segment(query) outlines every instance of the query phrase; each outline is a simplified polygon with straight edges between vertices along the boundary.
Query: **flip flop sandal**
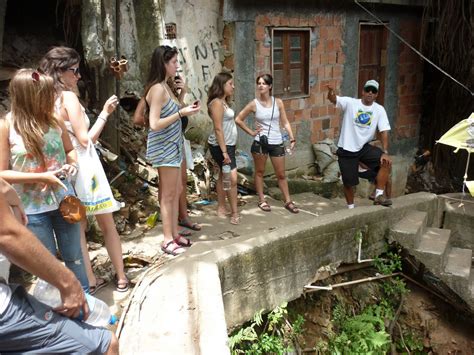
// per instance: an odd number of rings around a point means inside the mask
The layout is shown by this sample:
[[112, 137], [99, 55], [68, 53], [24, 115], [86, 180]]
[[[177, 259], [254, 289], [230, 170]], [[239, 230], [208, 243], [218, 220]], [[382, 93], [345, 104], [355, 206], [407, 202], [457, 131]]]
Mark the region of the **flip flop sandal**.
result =
[[271, 212], [271, 208], [269, 204], [265, 201], [263, 201], [258, 203], [258, 206], [262, 211], [267, 212]]
[[241, 216], [236, 216], [238, 217], [231, 217], [230, 219], [230, 223], [234, 225], [239, 225], [241, 221]]
[[202, 227], [197, 223], [191, 221], [187, 219], [183, 219], [185, 220], [180, 220], [178, 224], [183, 227], [196, 231], [200, 231]]
[[[192, 242], [187, 238], [183, 236], [179, 235], [178, 237], [174, 238], [174, 242], [181, 247], [190, 247], [192, 244]], [[187, 241], [185, 242], [181, 241], [183, 240]]]
[[[174, 240], [171, 240], [171, 241], [161, 246], [161, 250], [166, 254], [173, 255], [171, 256], [176, 256], [181, 254], [185, 251], [184, 250], [183, 247], [177, 244], [176, 244]], [[183, 250], [182, 252], [175, 252], [178, 250]], [[170, 245], [172, 246], [170, 249]]]
[[284, 205], [285, 209], [286, 209], [292, 213], [296, 214], [299, 213], [299, 209], [298, 209], [293, 201], [290, 201]]
[[89, 286], [89, 292], [92, 296], [93, 295], [98, 291], [106, 286], [108, 282], [105, 279], [99, 278], [97, 279], [96, 280], [96, 285], [92, 286]]
[[125, 292], [129, 290], [129, 280], [127, 279], [126, 281], [122, 280], [119, 281], [117, 278], [117, 275], [115, 275], [115, 282], [116, 290], [119, 292]]
[[188, 237], [192, 236], [192, 232], [191, 232], [187, 229], [183, 229], [179, 231], [178, 230], [178, 234], [183, 237]]

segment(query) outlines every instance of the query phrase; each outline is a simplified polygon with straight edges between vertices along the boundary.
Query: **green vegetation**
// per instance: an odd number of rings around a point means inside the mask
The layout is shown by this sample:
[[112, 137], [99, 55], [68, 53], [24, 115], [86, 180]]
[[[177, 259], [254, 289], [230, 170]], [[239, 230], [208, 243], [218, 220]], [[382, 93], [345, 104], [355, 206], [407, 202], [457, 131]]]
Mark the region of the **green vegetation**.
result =
[[263, 310], [256, 313], [249, 326], [244, 327], [229, 337], [229, 346], [233, 355], [238, 354], [258, 355], [263, 354], [282, 354], [294, 350], [297, 343], [297, 336], [301, 334], [303, 329], [304, 318], [300, 315], [296, 316], [295, 322], [291, 323], [288, 316], [287, 303], [284, 303], [266, 315], [266, 322], [264, 319]]
[[[395, 350], [400, 353], [423, 354], [423, 344], [420, 336], [410, 330], [404, 330], [397, 322], [403, 302], [404, 296], [408, 291], [404, 280], [397, 276], [393, 276], [379, 281], [381, 285], [382, 297], [374, 297], [374, 304], [370, 304], [361, 310], [357, 310], [357, 305], [349, 305], [342, 302], [337, 302], [332, 310], [331, 324], [324, 331], [327, 337], [327, 341], [320, 340], [313, 350], [318, 354], [368, 354], [375, 355], [384, 354]], [[251, 355], [264, 354], [284, 354], [290, 352], [298, 353], [301, 349], [298, 340], [303, 331], [304, 318], [298, 314], [292, 324], [288, 316], [287, 304], [285, 303], [264, 316], [262, 310], [256, 313], [251, 323], [230, 335], [229, 344], [232, 354], [247, 354]], [[390, 275], [402, 270], [402, 259], [398, 251], [390, 251], [374, 260], [374, 266], [379, 274]], [[361, 238], [361, 232], [356, 232], [356, 239]]]

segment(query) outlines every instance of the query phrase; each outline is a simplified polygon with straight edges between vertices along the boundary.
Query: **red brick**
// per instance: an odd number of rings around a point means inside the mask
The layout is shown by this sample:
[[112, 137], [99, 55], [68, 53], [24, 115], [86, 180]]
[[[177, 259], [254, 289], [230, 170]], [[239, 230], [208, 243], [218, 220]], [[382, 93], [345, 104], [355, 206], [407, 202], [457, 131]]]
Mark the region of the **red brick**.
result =
[[328, 106], [328, 115], [335, 116], [337, 113], [336, 108], [331, 102]]
[[334, 26], [328, 26], [327, 29], [328, 33], [328, 37], [326, 38], [331, 39], [340, 38], [340, 32], [338, 27]]
[[256, 24], [259, 24], [263, 26], [267, 26], [271, 25], [271, 21], [269, 16], [265, 15], [260, 15], [257, 17]]
[[255, 40], [259, 41], [263, 41], [265, 36], [265, 27], [261, 26], [256, 26], [255, 33]]
[[303, 119], [303, 110], [298, 109], [300, 110], [294, 110], [294, 115], [295, 121], [299, 121]]
[[330, 64], [336, 64], [337, 62], [337, 56], [338, 56], [337, 52], [329, 52], [327, 55], [328, 60], [327, 63]]
[[230, 70], [234, 70], [234, 57], [233, 55], [225, 58], [223, 64], [224, 67]]
[[300, 19], [297, 17], [291, 17], [289, 20], [289, 26], [294, 27], [299, 27], [300, 25]]
[[294, 122], [295, 118], [294, 116], [294, 112], [291, 110], [289, 111], [288, 109], [286, 112], [287, 118], [290, 123], [293, 122]]
[[342, 80], [343, 72], [343, 66], [337, 64], [333, 66], [333, 77], [336, 78], [341, 78]]

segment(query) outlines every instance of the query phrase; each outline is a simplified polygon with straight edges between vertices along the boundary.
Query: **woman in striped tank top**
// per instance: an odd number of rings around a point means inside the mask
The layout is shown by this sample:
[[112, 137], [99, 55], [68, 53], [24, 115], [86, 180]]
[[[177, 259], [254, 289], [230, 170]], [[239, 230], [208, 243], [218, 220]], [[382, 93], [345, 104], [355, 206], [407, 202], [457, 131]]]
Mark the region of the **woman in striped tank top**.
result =
[[[176, 74], [178, 67], [177, 49], [169, 46], [159, 46], [154, 50], [151, 60], [150, 71], [144, 93], [146, 108], [146, 122], [149, 128], [146, 157], [158, 171], [159, 176], [160, 202], [161, 215], [163, 223], [164, 242], [161, 248], [163, 252], [173, 255], [181, 254], [185, 250], [182, 248], [191, 246], [190, 240], [178, 234], [178, 224], [179, 198], [182, 188], [180, 169], [183, 156], [183, 138], [181, 128], [181, 117], [196, 114], [200, 109], [200, 103], [196, 102], [192, 105], [180, 108], [181, 103], [176, 97], [167, 83], [168, 79], [173, 78]], [[181, 91], [180, 98], [184, 96], [184, 85], [181, 81]]]

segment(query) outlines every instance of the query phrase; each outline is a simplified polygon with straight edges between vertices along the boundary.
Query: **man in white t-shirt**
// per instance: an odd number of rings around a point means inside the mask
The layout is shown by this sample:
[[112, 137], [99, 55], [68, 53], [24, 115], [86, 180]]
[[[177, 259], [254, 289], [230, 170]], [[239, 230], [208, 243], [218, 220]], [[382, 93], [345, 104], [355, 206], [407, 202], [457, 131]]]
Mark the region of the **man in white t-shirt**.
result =
[[[343, 183], [345, 196], [348, 208], [354, 208], [354, 186], [359, 184], [358, 175], [359, 162], [361, 162], [376, 174], [376, 188], [374, 205], [390, 206], [393, 202], [384, 196], [384, 189], [390, 174], [391, 160], [388, 154], [388, 133], [390, 126], [384, 107], [375, 102], [378, 95], [379, 83], [374, 80], [368, 80], [364, 86], [361, 99], [339, 96], [335, 94], [334, 89], [328, 86], [328, 99], [343, 111], [343, 120], [338, 145], [337, 155]], [[368, 144], [379, 130], [382, 149]]]
[[[89, 311], [82, 287], [72, 272], [57, 260], [25, 226], [27, 219], [15, 190], [0, 177], [0, 253], [4, 257], [0, 257], [0, 331], [0, 353], [76, 353], [99, 354], [118, 354], [118, 341], [112, 332], [103, 328], [96, 328], [83, 322], [69, 319], [79, 316], [81, 310], [86, 318]], [[63, 305], [53, 310], [27, 293], [21, 285], [7, 285], [9, 261], [34, 274], [58, 288], [61, 294]]]

